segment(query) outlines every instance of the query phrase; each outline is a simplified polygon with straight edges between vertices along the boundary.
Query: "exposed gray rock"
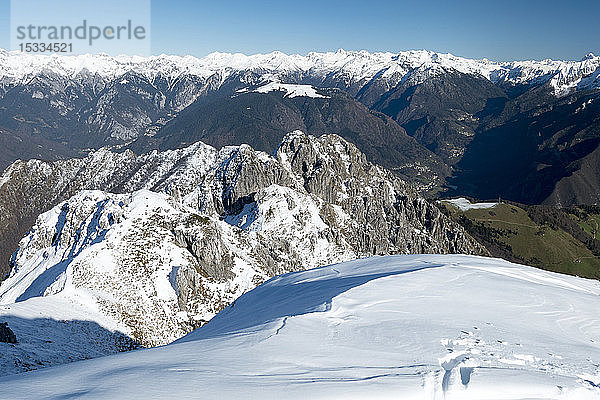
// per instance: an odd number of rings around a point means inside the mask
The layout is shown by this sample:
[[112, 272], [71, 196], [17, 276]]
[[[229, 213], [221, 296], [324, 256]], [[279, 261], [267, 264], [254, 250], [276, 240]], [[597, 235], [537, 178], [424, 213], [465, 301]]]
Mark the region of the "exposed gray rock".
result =
[[[220, 150], [199, 143], [184, 149], [137, 156], [130, 152], [114, 153], [104, 149], [91, 154], [86, 158], [52, 162], [33, 161], [19, 161], [10, 166], [0, 180], [0, 247], [4, 261], [4, 273], [8, 272], [9, 260], [18, 240], [29, 229], [37, 215], [82, 190], [94, 189], [122, 193], [145, 189], [166, 193], [205, 214], [216, 214], [224, 218], [238, 215], [246, 206], [260, 202], [261, 190], [275, 184], [318, 199], [321, 217], [329, 226], [328, 239], [343, 237], [359, 255], [411, 252], [455, 252], [485, 254], [484, 250], [459, 227], [448, 221], [429, 203], [415, 195], [407, 184], [389, 172], [370, 163], [356, 147], [335, 135], [325, 135], [319, 139], [297, 132], [286, 137], [273, 156], [252, 150], [249, 146], [227, 147]], [[206, 262], [205, 272], [226, 279], [227, 274], [218, 261], [212, 266], [202, 253], [217, 254], [220, 248], [207, 248], [190, 240], [181, 242]], [[335, 222], [333, 205], [352, 217], [343, 224]], [[286, 248], [287, 243], [279, 243], [276, 247]]]
[[[245, 145], [217, 150], [199, 143], [176, 152], [152, 153], [138, 157], [130, 153], [95, 152], [85, 159], [56, 162], [31, 161], [15, 163], [3, 177], [0, 193], [10, 193], [20, 199], [11, 211], [15, 216], [52, 207], [52, 202], [77, 190], [75, 194], [40, 216], [13, 254], [11, 275], [0, 287], [0, 301], [6, 303], [65, 292], [97, 293], [96, 301], [102, 313], [116, 321], [136, 342], [150, 346], [168, 343], [201, 325], [241, 294], [275, 275], [373, 255], [412, 253], [461, 253], [486, 255], [486, 250], [429, 202], [415, 194], [410, 186], [388, 171], [370, 163], [358, 149], [337, 135], [328, 135], [318, 138], [296, 131], [288, 135], [272, 155], [257, 151]], [[32, 181], [26, 176], [47, 177]], [[33, 170], [31, 174], [24, 173], [27, 166]], [[112, 195], [108, 190], [125, 192]], [[0, 199], [0, 208], [8, 205]]]
[[12, 330], [8, 327], [8, 323], [4, 322], [5, 323], [0, 323], [0, 342], [14, 344], [18, 343], [17, 339], [15, 335]]

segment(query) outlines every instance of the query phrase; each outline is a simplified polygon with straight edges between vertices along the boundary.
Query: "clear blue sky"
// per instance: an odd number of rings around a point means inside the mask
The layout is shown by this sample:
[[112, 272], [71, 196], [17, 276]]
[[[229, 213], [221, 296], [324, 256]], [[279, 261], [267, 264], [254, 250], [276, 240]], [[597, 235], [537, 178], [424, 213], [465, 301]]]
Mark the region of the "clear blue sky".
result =
[[[376, 50], [395, 51], [413, 49], [425, 49], [452, 53], [460, 56], [500, 60], [523, 59], [578, 59], [589, 52], [600, 53], [600, 0], [561, 1], [553, 0], [456, 0], [368, 1], [338, 0], [269, 1], [255, 0], [200, 1], [186, 0], [180, 1], [152, 0], [152, 53], [205, 55], [213, 51], [253, 53], [280, 50], [287, 53], [302, 53], [343, 49], [352, 50]], [[0, 0], [0, 47], [9, 48], [9, 0]]]

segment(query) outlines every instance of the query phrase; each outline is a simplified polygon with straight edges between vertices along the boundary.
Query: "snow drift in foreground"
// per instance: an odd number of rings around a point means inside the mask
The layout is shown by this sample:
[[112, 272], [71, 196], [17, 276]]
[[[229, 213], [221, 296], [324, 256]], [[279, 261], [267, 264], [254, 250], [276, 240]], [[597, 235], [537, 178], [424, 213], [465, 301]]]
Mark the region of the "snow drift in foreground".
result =
[[0, 392], [6, 398], [167, 398], [312, 398], [409, 398], [442, 399], [600, 398], [600, 351], [599, 282], [547, 272], [494, 259], [471, 256], [439, 255], [374, 257], [276, 277], [241, 297], [207, 324], [174, 344], [152, 349], [120, 354], [7, 377], [0, 384]]

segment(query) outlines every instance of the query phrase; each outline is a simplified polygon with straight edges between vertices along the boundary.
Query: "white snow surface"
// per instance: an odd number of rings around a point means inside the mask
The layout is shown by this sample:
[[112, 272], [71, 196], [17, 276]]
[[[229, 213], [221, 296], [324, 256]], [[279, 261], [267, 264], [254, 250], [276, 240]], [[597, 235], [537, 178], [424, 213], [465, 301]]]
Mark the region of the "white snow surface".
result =
[[448, 203], [456, 207], [462, 211], [467, 211], [473, 209], [486, 209], [494, 207], [499, 204], [495, 202], [491, 202], [471, 203], [468, 199], [464, 198], [459, 198], [455, 199], [443, 200], [444, 203]]
[[17, 338], [19, 344], [0, 343], [0, 376], [8, 375], [85, 359], [94, 358], [131, 349], [132, 342], [123, 332], [125, 328], [100, 312], [91, 304], [88, 296], [80, 292], [78, 296], [62, 296], [38, 297], [10, 305], [0, 305], [0, 321], [6, 322]]
[[599, 282], [540, 270], [495, 259], [460, 255], [412, 255], [368, 258], [276, 277], [242, 296], [207, 324], [171, 345], [94, 359], [7, 377], [0, 381], [0, 393], [7, 398], [184, 398], [339, 399], [390, 398], [415, 399], [600, 399], [600, 351]]
[[204, 57], [162, 55], [147, 57], [132, 56], [82, 55], [77, 56], [33, 55], [0, 50], [0, 82], [12, 84], [26, 81], [39, 73], [53, 73], [73, 79], [89, 74], [105, 79], [116, 79], [129, 72], [140, 74], [152, 82], [156, 77], [161, 76], [174, 82], [183, 76], [195, 76], [204, 81], [211, 77], [215, 78], [213, 84], [223, 83], [232, 74], [243, 71], [259, 74], [261, 81], [278, 81], [308, 78], [324, 81], [333, 76], [341, 77], [348, 87], [365, 85], [374, 79], [383, 79], [390, 88], [407, 79], [421, 80], [448, 69], [466, 73], [481, 75], [495, 83], [522, 84], [541, 84], [549, 81], [557, 96], [565, 95], [574, 89], [600, 88], [599, 74], [600, 57], [590, 54], [578, 61], [556, 61], [552, 60], [496, 62], [485, 59], [477, 60], [423, 50], [414, 50], [395, 53], [387, 52], [343, 51], [320, 53], [312, 52], [305, 55], [288, 55], [277, 51], [267, 54], [246, 55], [242, 54], [214, 53]]
[[326, 96], [317, 93], [316, 89], [310, 85], [284, 84], [277, 82], [271, 82], [258, 88], [253, 92], [264, 93], [268, 93], [274, 91], [280, 91], [285, 92], [284, 98], [285, 97], [293, 98], [296, 97], [326, 98]]

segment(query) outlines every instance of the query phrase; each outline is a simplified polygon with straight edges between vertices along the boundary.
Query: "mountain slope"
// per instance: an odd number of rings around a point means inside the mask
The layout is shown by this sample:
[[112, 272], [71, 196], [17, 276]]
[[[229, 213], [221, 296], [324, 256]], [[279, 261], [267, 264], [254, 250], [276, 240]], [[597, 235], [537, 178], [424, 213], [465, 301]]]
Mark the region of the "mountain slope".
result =
[[[86, 158], [52, 162], [32, 161], [15, 163], [5, 171], [0, 181], [0, 243], [7, 261], [17, 245], [17, 241], [28, 231], [38, 215], [83, 190], [99, 190], [118, 193], [129, 193], [142, 189], [170, 194], [183, 204], [200, 212], [223, 218], [236, 216], [243, 212], [249, 213], [269, 186], [278, 185], [302, 196], [316, 196], [317, 214], [345, 232], [344, 236], [360, 254], [386, 254], [390, 252], [462, 252], [478, 251], [479, 246], [446, 220], [436, 207], [415, 195], [407, 184], [387, 171], [368, 162], [355, 146], [334, 135], [326, 135], [318, 139], [298, 132], [286, 136], [273, 156], [255, 151], [246, 145], [217, 149], [200, 143], [176, 151], [153, 152], [138, 157], [131, 152], [113, 153], [105, 149], [92, 153]], [[419, 221], [413, 230], [412, 221]]]
[[595, 239], [597, 210], [593, 208], [588, 211], [585, 207], [568, 209], [561, 209], [545, 206], [528, 206], [511, 203], [472, 203], [465, 199], [442, 200], [439, 205], [446, 214], [459, 223], [474, 237], [488, 249], [493, 256], [520, 263], [556, 272], [593, 279], [600, 279], [600, 242]]
[[[0, 284], [0, 304], [10, 308], [14, 303], [27, 310], [27, 303], [39, 307], [45, 299], [73, 303], [77, 309], [90, 309], [89, 320], [105, 330], [129, 337], [134, 342], [146, 346], [165, 345], [202, 325], [241, 294], [274, 275], [377, 254], [433, 253], [487, 254], [486, 250], [430, 203], [412, 193], [407, 185], [390, 172], [372, 164], [352, 145], [333, 134], [319, 138], [296, 132], [287, 135], [272, 157], [246, 145], [216, 149], [200, 143], [184, 149], [138, 157], [130, 153], [96, 152], [86, 159], [51, 163], [30, 162], [14, 165], [0, 189], [12, 193], [22, 189], [25, 209], [29, 210], [59, 199], [45, 197], [45, 193], [65, 194], [74, 189], [77, 193], [39, 216], [20, 242], [10, 261], [10, 275]], [[16, 172], [25, 167], [49, 177], [28, 182]], [[81, 189], [94, 185], [122, 189], [121, 194]], [[64, 357], [30, 354], [44, 366]], [[152, 163], [162, 159], [157, 169]], [[103, 319], [96, 321], [93, 315], [101, 315]], [[18, 209], [5, 215], [23, 212]]]
[[[443, 179], [456, 166], [450, 186], [457, 186], [457, 194], [485, 198], [492, 189], [482, 178], [492, 173], [500, 183], [500, 191], [513, 200], [541, 203], [594, 202], [595, 178], [598, 172], [593, 163], [584, 159], [596, 148], [589, 139], [585, 146], [563, 148], [563, 129], [576, 130], [597, 141], [597, 120], [588, 112], [577, 116], [577, 127], [564, 125], [589, 100], [579, 101], [584, 92], [596, 97], [600, 89], [600, 58], [590, 54], [579, 61], [520, 61], [499, 63], [486, 60], [474, 60], [426, 51], [391, 53], [345, 52], [287, 55], [279, 52], [251, 56], [215, 53], [203, 58], [167, 56], [141, 57], [76, 56], [62, 57], [25, 55], [1, 50], [0, 55], [0, 128], [45, 141], [38, 152], [41, 159], [54, 159], [56, 153], [45, 149], [63, 146], [71, 152], [79, 153], [109, 145], [124, 145], [138, 139], [147, 144], [159, 131], [170, 149], [203, 138], [215, 145], [249, 143], [263, 151], [274, 145], [284, 132], [301, 129], [314, 134], [337, 133], [353, 141], [374, 161], [394, 169], [418, 183], [422, 190], [441, 189]], [[292, 107], [276, 102], [255, 115], [246, 107], [257, 107], [256, 101], [242, 108], [240, 90], [284, 85], [310, 85], [319, 89], [339, 89], [371, 110], [384, 112], [400, 124], [414, 139], [408, 138], [390, 121], [361, 109], [349, 100], [341, 107]], [[515, 155], [521, 157], [519, 166], [526, 169], [525, 178], [520, 178], [511, 170], [497, 172], [485, 162], [490, 151], [495, 151], [497, 134], [511, 137], [497, 155], [504, 161]], [[549, 120], [555, 121], [556, 129], [545, 129], [543, 141], [551, 147], [536, 150], [538, 127], [547, 127]], [[15, 154], [0, 148], [0, 159], [28, 158], [31, 154], [25, 148]], [[472, 166], [484, 159], [478, 184], [469, 186]], [[521, 186], [534, 193], [530, 197], [517, 191]], [[531, 160], [536, 160], [537, 165], [554, 167], [541, 172]], [[212, 115], [208, 104], [217, 105], [218, 115]], [[511, 144], [528, 150], [527, 154], [520, 154]], [[299, 103], [299, 99], [285, 98], [282, 103]], [[323, 97], [309, 100], [313, 105], [324, 101]], [[139, 153], [153, 146], [137, 146]], [[573, 104], [571, 111], [564, 103]]]
[[[0, 286], [0, 304], [8, 305], [42, 297], [65, 299], [87, 309], [91, 308], [118, 327], [120, 331], [146, 346], [166, 344], [182, 336], [209, 319], [218, 311], [237, 297], [268, 277], [267, 266], [255, 261], [251, 254], [262, 249], [250, 240], [242, 241], [230, 225], [198, 214], [179, 205], [167, 196], [141, 190], [132, 194], [112, 195], [96, 191], [83, 191], [49, 212], [42, 214], [13, 257], [13, 272]], [[342, 258], [351, 258], [331, 244], [329, 258], [334, 258], [337, 250]], [[313, 258], [314, 263], [322, 262], [316, 253]]]
[[396, 172], [404, 179], [413, 183], [423, 192], [440, 184], [449, 172], [438, 156], [424, 148], [391, 119], [383, 114], [370, 110], [350, 96], [340, 90], [322, 89], [316, 91], [311, 85], [285, 85], [271, 84], [255, 87], [244, 87], [231, 96], [203, 97], [184, 110], [152, 136], [144, 136], [128, 147], [141, 154], [155, 148], [163, 150], [178, 148], [200, 140], [218, 148], [228, 145], [247, 143], [256, 149], [269, 152], [278, 145], [287, 132], [300, 130], [315, 136], [331, 133], [337, 134], [356, 145], [371, 161]]
[[550, 86], [544, 86], [507, 102], [501, 114], [495, 119], [480, 127], [461, 160], [457, 164], [450, 183], [455, 186], [447, 195], [467, 194], [480, 198], [503, 198], [527, 204], [551, 204], [561, 206], [577, 204], [594, 204], [598, 202], [597, 185], [598, 164], [594, 162], [600, 142], [600, 105], [598, 101], [599, 91], [582, 91], [560, 98], [553, 97]]
[[16, 132], [0, 128], [0, 147], [2, 150], [0, 153], [0, 170], [3, 170], [18, 159], [26, 159], [39, 158], [47, 160], [54, 160], [67, 158], [76, 156], [79, 154], [66, 146], [43, 138], [38, 135], [30, 135]]
[[451, 69], [432, 72], [427, 68], [422, 68], [413, 73], [410, 77], [383, 95], [372, 107], [390, 116], [402, 126], [420, 143], [441, 157], [446, 164], [453, 165], [460, 160], [473, 137], [481, 119], [488, 117], [506, 98], [504, 91], [483, 76], [463, 73]]
[[596, 341], [600, 328], [596, 310], [600, 292], [597, 282], [538, 270], [494, 259], [463, 256], [398, 256], [370, 258], [277, 277], [241, 297], [208, 324], [176, 343], [164, 347], [103, 358], [6, 378], [0, 384], [3, 393], [12, 398], [85, 396], [89, 398], [170, 397], [195, 398], [200, 387], [204, 396], [219, 398], [352, 398], [497, 399], [499, 394], [506, 399], [540, 398], [549, 399], [593, 399], [600, 398], [598, 362], [600, 350]]

